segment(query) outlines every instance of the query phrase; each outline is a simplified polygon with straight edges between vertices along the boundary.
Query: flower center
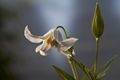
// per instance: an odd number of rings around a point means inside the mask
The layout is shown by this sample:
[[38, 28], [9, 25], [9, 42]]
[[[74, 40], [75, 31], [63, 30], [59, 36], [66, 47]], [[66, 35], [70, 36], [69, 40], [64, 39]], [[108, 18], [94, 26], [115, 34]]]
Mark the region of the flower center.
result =
[[51, 37], [47, 39], [47, 44], [51, 44], [52, 42], [52, 38]]

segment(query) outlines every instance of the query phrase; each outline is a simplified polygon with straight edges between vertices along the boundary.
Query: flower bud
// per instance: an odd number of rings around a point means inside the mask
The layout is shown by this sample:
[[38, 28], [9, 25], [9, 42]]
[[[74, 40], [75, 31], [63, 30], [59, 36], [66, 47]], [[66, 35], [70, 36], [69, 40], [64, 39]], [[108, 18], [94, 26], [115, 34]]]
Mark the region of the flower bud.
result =
[[93, 19], [92, 23], [92, 27], [93, 33], [96, 38], [100, 38], [103, 33], [104, 29], [104, 23], [101, 15], [100, 8], [98, 3], [96, 3], [96, 6]]

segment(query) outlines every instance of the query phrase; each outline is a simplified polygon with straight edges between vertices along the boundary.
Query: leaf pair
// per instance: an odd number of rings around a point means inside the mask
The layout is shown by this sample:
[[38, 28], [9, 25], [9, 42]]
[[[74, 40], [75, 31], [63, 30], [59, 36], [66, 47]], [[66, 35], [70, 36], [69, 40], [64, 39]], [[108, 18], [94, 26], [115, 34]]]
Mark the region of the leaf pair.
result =
[[[74, 58], [70, 58], [70, 60], [74, 62], [84, 74], [83, 78], [81, 79], [83, 80], [87, 80], [87, 78], [90, 80], [99, 80], [103, 78], [106, 74], [110, 68], [112, 64], [116, 57], [115, 56], [113, 57], [108, 61], [107, 62], [101, 70], [97, 73], [97, 77], [95, 77], [95, 76], [89, 68], [88, 68], [83, 64], [79, 62]], [[57, 67], [53, 65], [53, 67], [58, 74], [62, 79], [63, 80], [76, 80], [72, 77], [74, 76], [72, 76], [66, 72]]]
[[[87, 68], [85, 65], [77, 61], [76, 59], [73, 58], [70, 58], [71, 61], [75, 63], [75, 65], [77, 65], [80, 69], [85, 74], [84, 78], [82, 80], [86, 80], [87, 77], [91, 80], [95, 80], [95, 79], [91, 71], [90, 71], [90, 69]], [[62, 78], [62, 80], [75, 80], [71, 75], [62, 70], [61, 69], [53, 65], [53, 67], [57, 73], [59, 74], [59, 76]], [[86, 77], [86, 76], [88, 76]]]
[[79, 62], [74, 58], [69, 59], [72, 60], [79, 68], [85, 75], [84, 74], [83, 80], [87, 79], [86, 78], [87, 76], [89, 80], [95, 80], [95, 77], [93, 76], [92, 71], [83, 64]]
[[95, 78], [99, 79], [102, 79], [106, 74], [110, 68], [114, 61], [116, 57], [117, 56], [113, 56], [110, 60], [106, 62], [106, 63], [101, 70], [97, 73], [97, 77]]

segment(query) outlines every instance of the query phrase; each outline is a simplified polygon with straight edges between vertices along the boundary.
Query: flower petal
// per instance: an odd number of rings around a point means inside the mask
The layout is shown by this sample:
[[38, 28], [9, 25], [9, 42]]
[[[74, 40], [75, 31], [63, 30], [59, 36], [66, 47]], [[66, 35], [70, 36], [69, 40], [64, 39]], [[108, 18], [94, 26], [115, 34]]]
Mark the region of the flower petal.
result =
[[41, 35], [41, 39], [45, 39], [49, 37], [53, 37], [53, 36], [55, 29], [55, 28], [51, 29], [47, 32], [47, 33], [42, 36]]
[[42, 56], [46, 56], [47, 55], [44, 51], [40, 50], [39, 52]]
[[75, 52], [73, 48], [72, 54], [75, 55]]
[[42, 44], [38, 46], [37, 46], [35, 50], [36, 54], [37, 53], [41, 50], [42, 50], [43, 44]]
[[30, 42], [35, 43], [41, 43], [42, 41], [41, 37], [39, 36], [32, 35], [28, 28], [28, 26], [26, 26], [24, 32], [25, 39], [26, 37]]
[[46, 54], [42, 49], [43, 45], [42, 44], [40, 45], [37, 47], [36, 46], [35, 52], [38, 53], [39, 51], [40, 55], [45, 56]]
[[37, 54], [39, 51], [42, 56], [44, 52], [44, 55], [47, 55], [47, 52], [51, 49], [51, 45], [46, 43], [45, 40], [42, 44], [37, 47], [36, 48], [35, 50]]
[[61, 42], [61, 49], [65, 50], [66, 51], [75, 44], [75, 42], [79, 39], [75, 38], [69, 38], [67, 39], [66, 39], [62, 41]]

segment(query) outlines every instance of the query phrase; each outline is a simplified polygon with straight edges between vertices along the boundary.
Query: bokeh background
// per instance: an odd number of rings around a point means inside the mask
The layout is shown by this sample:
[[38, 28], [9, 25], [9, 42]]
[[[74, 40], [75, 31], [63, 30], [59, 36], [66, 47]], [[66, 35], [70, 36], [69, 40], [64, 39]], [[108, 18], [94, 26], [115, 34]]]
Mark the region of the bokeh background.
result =
[[[91, 24], [94, 10], [96, 2], [96, 0], [0, 0], [0, 80], [60, 80], [59, 76], [56, 73], [51, 66], [53, 64], [58, 66], [64, 70], [71, 73], [70, 67], [68, 65], [66, 58], [56, 50], [52, 50], [48, 56], [44, 57], [40, 55], [35, 53], [35, 47], [39, 44], [34, 44], [30, 43], [27, 39], [26, 40], [23, 33], [26, 25], [29, 25], [29, 28], [32, 33], [36, 35], [42, 35], [52, 28], [60, 25], [64, 26], [67, 30], [69, 35], [72, 36], [79, 38], [79, 40], [76, 44], [75, 47], [76, 57], [78, 58], [84, 63], [88, 66], [91, 66], [94, 60], [95, 54], [95, 41], [91, 31]], [[99, 2], [104, 20], [105, 26], [105, 31], [101, 41], [100, 48], [100, 57], [99, 66], [101, 67], [108, 59], [114, 55], [118, 56], [107, 76], [106, 76], [104, 80], [119, 80], [120, 74], [120, 61], [119, 57], [120, 51], [120, 0], [101, 0], [97, 1]]]

